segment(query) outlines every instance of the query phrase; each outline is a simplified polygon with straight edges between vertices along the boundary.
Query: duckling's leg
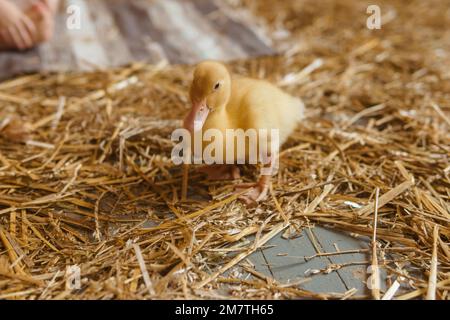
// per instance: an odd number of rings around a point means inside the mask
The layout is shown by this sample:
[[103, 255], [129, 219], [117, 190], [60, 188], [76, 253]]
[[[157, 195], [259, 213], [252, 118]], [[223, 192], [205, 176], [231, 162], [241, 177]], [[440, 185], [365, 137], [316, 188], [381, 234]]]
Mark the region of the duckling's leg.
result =
[[206, 165], [198, 169], [199, 172], [207, 174], [209, 180], [235, 180], [240, 178], [240, 172], [238, 167], [234, 165], [218, 164], [214, 164], [210, 165]]

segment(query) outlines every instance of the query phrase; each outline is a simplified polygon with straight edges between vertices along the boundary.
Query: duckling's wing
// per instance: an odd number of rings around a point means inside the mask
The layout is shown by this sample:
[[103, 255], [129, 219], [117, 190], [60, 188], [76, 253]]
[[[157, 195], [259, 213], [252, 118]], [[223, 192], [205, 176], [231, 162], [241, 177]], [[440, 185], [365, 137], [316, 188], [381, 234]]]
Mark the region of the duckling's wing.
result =
[[228, 111], [231, 117], [238, 125], [238, 127], [245, 129], [251, 128], [260, 129], [289, 129], [286, 131], [291, 131], [304, 116], [304, 104], [300, 98], [293, 97], [272, 84], [265, 81], [243, 78], [236, 83], [232, 94], [233, 98]]

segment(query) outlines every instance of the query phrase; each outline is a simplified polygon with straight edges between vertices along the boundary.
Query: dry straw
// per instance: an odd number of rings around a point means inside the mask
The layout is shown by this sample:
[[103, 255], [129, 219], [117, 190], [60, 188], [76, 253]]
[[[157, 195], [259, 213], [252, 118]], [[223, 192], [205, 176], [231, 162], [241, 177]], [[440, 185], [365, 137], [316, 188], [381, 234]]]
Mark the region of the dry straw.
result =
[[[136, 64], [121, 69], [90, 73], [22, 76], [0, 84], [0, 298], [94, 299], [271, 298], [356, 298], [355, 289], [338, 294], [314, 293], [302, 289], [302, 283], [290, 285], [260, 274], [248, 262], [248, 256], [287, 227], [301, 231], [304, 226], [321, 225], [351, 233], [374, 237], [373, 256], [386, 257], [376, 262], [394, 279], [404, 279], [393, 299], [433, 298], [448, 299], [450, 263], [450, 177], [449, 93], [450, 87], [448, 47], [435, 41], [446, 22], [440, 1], [428, 11], [419, 3], [405, 4], [402, 12], [395, 5], [389, 6], [399, 15], [377, 33], [369, 32], [358, 15], [366, 11], [353, 1], [328, 2], [305, 1], [300, 8], [297, 1], [244, 1], [260, 18], [282, 52], [279, 56], [230, 62], [233, 72], [269, 79], [306, 102], [308, 117], [284, 146], [278, 174], [274, 177], [270, 197], [256, 208], [246, 209], [236, 198], [232, 182], [209, 182], [191, 168], [185, 201], [181, 192], [182, 168], [173, 165], [170, 160], [172, 130], [181, 126], [181, 120], [188, 108], [187, 90], [192, 67]], [[81, 268], [81, 289], [66, 289], [65, 269], [70, 264]], [[259, 170], [250, 166], [243, 168], [245, 180], [255, 179]], [[413, 6], [417, 11], [414, 29], [406, 16]], [[373, 190], [379, 190], [379, 197], [375, 197]], [[377, 298], [384, 292], [373, 292]]]

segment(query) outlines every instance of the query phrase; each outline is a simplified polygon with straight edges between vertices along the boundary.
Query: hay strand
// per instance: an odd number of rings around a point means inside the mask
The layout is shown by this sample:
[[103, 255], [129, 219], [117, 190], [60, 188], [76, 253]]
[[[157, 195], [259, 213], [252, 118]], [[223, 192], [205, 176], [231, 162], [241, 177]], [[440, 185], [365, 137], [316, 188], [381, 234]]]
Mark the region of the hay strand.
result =
[[437, 245], [439, 234], [439, 228], [436, 224], [433, 229], [433, 247], [431, 260], [430, 267], [429, 277], [426, 298], [428, 300], [435, 300], [436, 298], [437, 273]]
[[[431, 7], [414, 3], [388, 3], [397, 16], [375, 32], [367, 29], [361, 18], [365, 6], [349, 0], [325, 2], [306, 0], [299, 6], [297, 1], [241, 0], [227, 2], [234, 14], [245, 8], [259, 18], [253, 27], [266, 33], [280, 54], [274, 56], [228, 61], [228, 67], [235, 74], [261, 78], [283, 85], [283, 89], [304, 102], [307, 116], [287, 141], [280, 153], [280, 167], [270, 189], [270, 196], [254, 208], [245, 208], [233, 192], [235, 181], [207, 181], [202, 175], [190, 173], [188, 191], [185, 168], [172, 164], [171, 152], [175, 143], [169, 139], [173, 130], [180, 128], [188, 106], [193, 65], [138, 64], [90, 72], [26, 75], [0, 83], [0, 298], [21, 299], [183, 299], [187, 298], [266, 299], [293, 299], [298, 298], [341, 299], [374, 298], [377, 294], [348, 290], [334, 294], [309, 292], [300, 284], [291, 287], [248, 270], [252, 251], [266, 248], [270, 236], [285, 229], [283, 236], [290, 238], [303, 234], [310, 238], [317, 251], [309, 260], [359, 252], [371, 255], [370, 261], [358, 261], [363, 269], [372, 264], [384, 269], [387, 279], [397, 279], [401, 285], [395, 294], [396, 283], [386, 282], [390, 299], [426, 298], [428, 290], [437, 299], [448, 299], [448, 271], [450, 267], [449, 189], [450, 183], [449, 88], [450, 48], [441, 33], [450, 28], [445, 14], [448, 4], [439, 0]], [[373, 243], [367, 249], [324, 252], [315, 236], [315, 225], [329, 228]], [[64, 290], [67, 264], [80, 266], [82, 290]], [[258, 173], [254, 166], [241, 166], [243, 182], [253, 181]], [[334, 272], [348, 264], [325, 266], [321, 272]], [[291, 259], [306, 259], [300, 254]]]

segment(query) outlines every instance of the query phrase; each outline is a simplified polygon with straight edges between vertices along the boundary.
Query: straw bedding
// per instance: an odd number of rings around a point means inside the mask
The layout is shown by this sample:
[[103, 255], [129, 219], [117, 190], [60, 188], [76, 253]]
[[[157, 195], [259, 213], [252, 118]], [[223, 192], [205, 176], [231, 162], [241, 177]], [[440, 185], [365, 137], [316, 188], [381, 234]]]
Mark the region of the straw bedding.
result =
[[[450, 20], [445, 1], [382, 2], [386, 23], [380, 31], [365, 29], [365, 3], [350, 1], [230, 1], [230, 5], [252, 11], [259, 17], [258, 25], [283, 53], [278, 56], [230, 62], [232, 72], [270, 79], [294, 95], [302, 97], [307, 107], [307, 118], [284, 146], [278, 175], [274, 179], [269, 199], [254, 209], [247, 209], [235, 198], [232, 182], [210, 182], [191, 171], [188, 201], [180, 202], [181, 169], [170, 162], [171, 131], [179, 126], [188, 108], [187, 90], [192, 66], [148, 65], [135, 64], [125, 68], [90, 73], [23, 76], [0, 84], [0, 298], [132, 299], [137, 298], [355, 298], [352, 292], [337, 294], [309, 292], [296, 285], [286, 285], [253, 270], [247, 256], [280, 232], [285, 237], [295, 236], [306, 227], [324, 225], [356, 235], [374, 236], [375, 262], [387, 270], [390, 283], [400, 275], [406, 292], [399, 298], [434, 297], [448, 300], [450, 257], [450, 178], [450, 119]], [[79, 266], [81, 273], [81, 288], [66, 288], [66, 266]], [[250, 166], [244, 168], [245, 180], [255, 179], [259, 171]]]

